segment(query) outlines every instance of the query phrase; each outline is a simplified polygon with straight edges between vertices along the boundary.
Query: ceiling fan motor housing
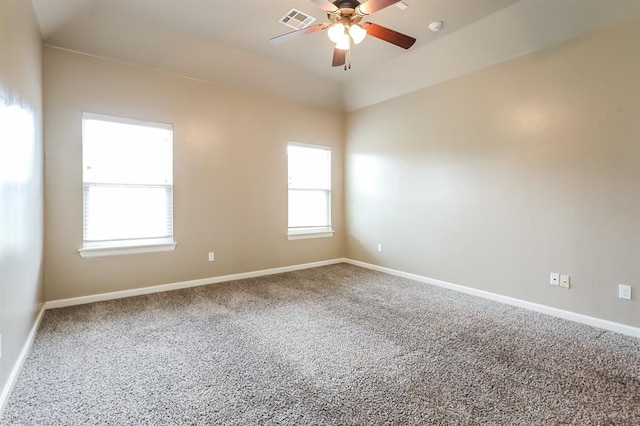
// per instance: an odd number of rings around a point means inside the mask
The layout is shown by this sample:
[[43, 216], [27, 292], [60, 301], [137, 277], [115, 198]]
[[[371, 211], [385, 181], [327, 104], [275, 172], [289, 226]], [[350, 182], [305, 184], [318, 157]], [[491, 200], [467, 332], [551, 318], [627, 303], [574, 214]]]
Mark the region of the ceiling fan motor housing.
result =
[[357, 12], [357, 8], [360, 4], [360, 2], [356, 0], [336, 0], [333, 4], [339, 9], [335, 11], [327, 14], [329, 19], [332, 23], [340, 23], [348, 27], [352, 24], [357, 24], [362, 20], [363, 16]]
[[360, 1], [354, 0], [337, 0], [333, 2], [333, 3], [336, 7], [340, 9], [344, 8], [353, 9], [360, 5]]
[[332, 24], [340, 23], [344, 25], [348, 28], [351, 24], [357, 24], [361, 21], [363, 17], [354, 13], [349, 13], [349, 10], [343, 10], [342, 13], [335, 15], [329, 15], [329, 18]]

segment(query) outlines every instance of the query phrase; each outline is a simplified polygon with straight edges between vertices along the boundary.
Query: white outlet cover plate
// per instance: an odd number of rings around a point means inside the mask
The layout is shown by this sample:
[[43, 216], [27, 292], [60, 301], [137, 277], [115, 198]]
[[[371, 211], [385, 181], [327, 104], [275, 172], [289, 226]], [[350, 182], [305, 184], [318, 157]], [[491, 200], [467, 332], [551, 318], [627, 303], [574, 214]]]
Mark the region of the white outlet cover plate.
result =
[[560, 278], [560, 287], [567, 288], [571, 287], [570, 286], [570, 276], [566, 275], [561, 275]]
[[558, 273], [550, 273], [550, 285], [559, 286], [560, 282], [560, 274]]
[[631, 295], [631, 285], [619, 284], [618, 289], [618, 296], [620, 299], [631, 300], [632, 296]]

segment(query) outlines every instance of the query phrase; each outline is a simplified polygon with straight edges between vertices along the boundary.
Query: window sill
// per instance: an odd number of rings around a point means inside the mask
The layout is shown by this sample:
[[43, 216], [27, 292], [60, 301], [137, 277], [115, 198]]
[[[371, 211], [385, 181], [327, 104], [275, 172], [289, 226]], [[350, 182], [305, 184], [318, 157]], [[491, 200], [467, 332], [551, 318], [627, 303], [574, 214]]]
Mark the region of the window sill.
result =
[[327, 231], [323, 230], [321, 231], [306, 231], [291, 233], [287, 233], [287, 239], [290, 240], [308, 239], [319, 238], [327, 238], [332, 237], [335, 231], [331, 230]]
[[85, 248], [77, 249], [81, 257], [86, 258], [122, 255], [148, 253], [170, 251], [174, 250], [177, 244], [178, 243], [173, 242], [171, 243], [164, 243], [143, 245], [127, 246], [118, 246], [96, 247]]

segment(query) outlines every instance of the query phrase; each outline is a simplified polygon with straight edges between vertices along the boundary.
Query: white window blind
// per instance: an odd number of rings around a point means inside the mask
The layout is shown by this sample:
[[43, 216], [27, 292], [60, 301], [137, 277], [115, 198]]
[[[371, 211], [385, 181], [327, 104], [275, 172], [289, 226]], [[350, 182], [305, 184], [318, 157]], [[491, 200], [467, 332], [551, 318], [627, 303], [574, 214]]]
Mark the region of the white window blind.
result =
[[88, 113], [84, 113], [82, 130], [83, 168], [83, 203], [84, 207], [83, 248], [133, 246], [172, 243], [173, 239], [173, 140], [172, 125]]
[[331, 231], [331, 147], [291, 143], [288, 146], [288, 231], [289, 235]]

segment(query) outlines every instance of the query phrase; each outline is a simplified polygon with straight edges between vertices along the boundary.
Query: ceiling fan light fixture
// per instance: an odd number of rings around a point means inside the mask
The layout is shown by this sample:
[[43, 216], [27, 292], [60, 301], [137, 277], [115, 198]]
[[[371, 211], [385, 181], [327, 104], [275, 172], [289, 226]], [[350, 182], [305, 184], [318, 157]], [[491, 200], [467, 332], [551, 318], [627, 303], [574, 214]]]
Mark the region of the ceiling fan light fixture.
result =
[[328, 32], [328, 36], [331, 41], [335, 43], [339, 43], [343, 38], [345, 34], [345, 27], [342, 23], [337, 23], [329, 27]]
[[339, 41], [335, 44], [336, 49], [345, 50], [349, 50], [350, 48], [350, 39], [349, 35], [345, 32]]
[[366, 36], [367, 34], [366, 30], [361, 27], [361, 26], [357, 24], [352, 24], [354, 25], [351, 25], [348, 31], [353, 41], [356, 45], [362, 42]]
[[[332, 67], [343, 66], [345, 70], [351, 69], [351, 62], [346, 61], [350, 55], [351, 44], [359, 45], [367, 35], [404, 49], [410, 49], [415, 43], [417, 39], [371, 22], [362, 22], [365, 17], [394, 4], [406, 8], [406, 4], [399, 0], [310, 0], [327, 13], [328, 22], [310, 26], [272, 38], [271, 43], [280, 43], [304, 35], [327, 30], [328, 38], [334, 43]], [[288, 22], [302, 13], [291, 10], [284, 19]]]

